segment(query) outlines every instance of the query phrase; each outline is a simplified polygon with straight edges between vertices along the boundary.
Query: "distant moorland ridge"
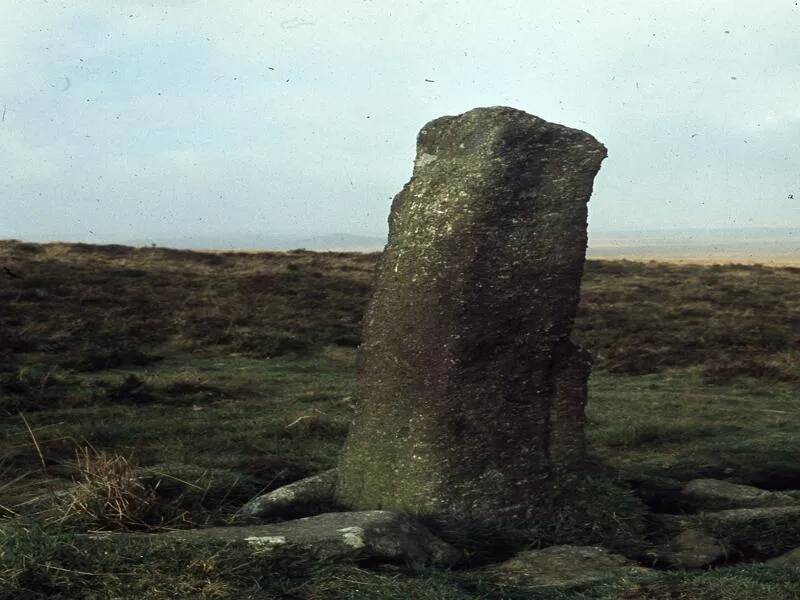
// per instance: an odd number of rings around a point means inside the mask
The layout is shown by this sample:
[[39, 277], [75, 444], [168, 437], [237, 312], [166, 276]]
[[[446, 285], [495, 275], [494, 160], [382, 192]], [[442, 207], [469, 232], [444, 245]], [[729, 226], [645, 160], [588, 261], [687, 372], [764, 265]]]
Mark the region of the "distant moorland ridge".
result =
[[[683, 261], [703, 263], [723, 263], [791, 265], [800, 264], [800, 228], [787, 228], [690, 229], [637, 230], [590, 230], [588, 256], [594, 258], [643, 260]], [[383, 250], [386, 240], [384, 235], [363, 235], [347, 233], [317, 234], [252, 234], [231, 232], [222, 234], [175, 237], [156, 236], [152, 237], [108, 236], [101, 239], [90, 236], [40, 235], [25, 240], [32, 242], [60, 242], [118, 243], [133, 246], [155, 246], [180, 249], [229, 251], [233, 250], [254, 251], [303, 249], [317, 251], [373, 252]]]

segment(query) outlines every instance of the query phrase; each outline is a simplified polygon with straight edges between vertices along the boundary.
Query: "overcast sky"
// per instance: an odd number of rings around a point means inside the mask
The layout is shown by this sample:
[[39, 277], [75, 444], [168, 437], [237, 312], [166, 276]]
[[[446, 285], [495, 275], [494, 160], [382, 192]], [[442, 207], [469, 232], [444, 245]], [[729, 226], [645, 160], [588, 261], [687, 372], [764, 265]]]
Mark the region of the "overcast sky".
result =
[[495, 1], [289, 0], [227, 1], [0, 0], [0, 238], [118, 241], [231, 234], [334, 233], [384, 235], [390, 200], [410, 176], [416, 133], [430, 119], [480, 106], [507, 105], [592, 133], [609, 148], [590, 205], [591, 230], [705, 227], [799, 227], [800, 211], [800, 8], [794, 0], [719, 0]]

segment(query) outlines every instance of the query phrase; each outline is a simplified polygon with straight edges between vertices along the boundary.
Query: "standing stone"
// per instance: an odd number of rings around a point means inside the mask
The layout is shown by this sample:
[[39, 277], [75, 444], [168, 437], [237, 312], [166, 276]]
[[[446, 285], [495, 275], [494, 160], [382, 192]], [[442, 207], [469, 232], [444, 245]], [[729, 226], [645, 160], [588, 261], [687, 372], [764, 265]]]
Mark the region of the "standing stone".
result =
[[378, 267], [375, 291], [365, 317], [358, 378], [358, 406], [340, 463], [336, 498], [342, 505], [358, 509], [397, 509], [419, 514], [496, 524], [530, 519], [537, 514], [537, 502], [563, 473], [578, 470], [585, 460], [584, 411], [590, 362], [586, 353], [569, 339], [577, 307], [587, 239], [587, 205], [595, 178], [607, 149], [588, 133], [548, 122], [513, 108], [491, 107], [431, 121], [419, 132], [413, 177], [393, 201], [389, 222], [389, 240]]

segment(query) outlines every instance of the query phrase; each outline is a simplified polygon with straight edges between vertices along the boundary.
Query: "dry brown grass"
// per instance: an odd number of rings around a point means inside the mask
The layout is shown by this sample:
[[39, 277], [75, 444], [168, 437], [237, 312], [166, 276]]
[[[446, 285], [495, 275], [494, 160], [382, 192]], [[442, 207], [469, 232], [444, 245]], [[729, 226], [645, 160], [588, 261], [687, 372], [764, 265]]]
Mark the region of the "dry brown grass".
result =
[[[88, 375], [114, 369], [151, 368], [165, 357], [190, 353], [196, 356], [237, 356], [262, 359], [291, 355], [313, 356], [326, 347], [354, 348], [360, 341], [360, 321], [369, 296], [377, 253], [251, 252], [212, 253], [158, 248], [0, 242], [0, 263], [19, 276], [0, 280], [0, 413], [82, 407], [103, 403], [186, 402], [226, 395], [205, 382], [173, 386], [170, 390], [94, 389], [82, 384]], [[711, 381], [723, 381], [741, 375], [773, 380], [800, 381], [800, 294], [800, 269], [749, 265], [700, 265], [621, 261], [587, 261], [575, 337], [595, 356], [595, 367], [625, 374], [642, 374], [689, 368], [701, 370]]]
[[[291, 354], [309, 354], [325, 345], [355, 346], [359, 340], [359, 323], [370, 288], [375, 255], [356, 255], [343, 253], [277, 252], [220, 254], [152, 248], [74, 244], [30, 244], [0, 241], [0, 264], [18, 275], [13, 278], [0, 276], [0, 331], [0, 384], [32, 405], [5, 407], [0, 399], [0, 410], [39, 409], [58, 400], [65, 374], [153, 364], [166, 353], [185, 351], [206, 354], [234, 354], [262, 358]], [[35, 364], [34, 372], [24, 371]]]
[[80, 477], [74, 487], [56, 501], [49, 512], [48, 519], [51, 523], [60, 524], [83, 523], [96, 530], [111, 531], [131, 531], [152, 529], [151, 525], [147, 522], [156, 501], [156, 494], [141, 482], [135, 465], [131, 458], [113, 454], [86, 446], [76, 451], [75, 467]]

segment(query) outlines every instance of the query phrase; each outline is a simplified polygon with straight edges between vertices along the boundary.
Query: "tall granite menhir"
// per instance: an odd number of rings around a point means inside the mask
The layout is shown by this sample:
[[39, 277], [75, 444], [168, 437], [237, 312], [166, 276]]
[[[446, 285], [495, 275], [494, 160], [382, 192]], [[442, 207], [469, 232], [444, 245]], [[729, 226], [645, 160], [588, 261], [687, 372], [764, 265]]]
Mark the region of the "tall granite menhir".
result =
[[413, 176], [391, 204], [389, 240], [378, 268], [375, 291], [365, 317], [359, 369], [357, 409], [340, 463], [337, 496], [342, 505], [358, 509], [394, 509], [441, 518], [490, 523], [520, 523], [536, 517], [537, 505], [564, 475], [580, 470], [585, 460], [584, 413], [590, 360], [569, 338], [577, 308], [587, 240], [587, 205], [595, 178], [607, 149], [588, 133], [548, 122], [513, 108], [491, 107], [431, 121], [419, 132]]

